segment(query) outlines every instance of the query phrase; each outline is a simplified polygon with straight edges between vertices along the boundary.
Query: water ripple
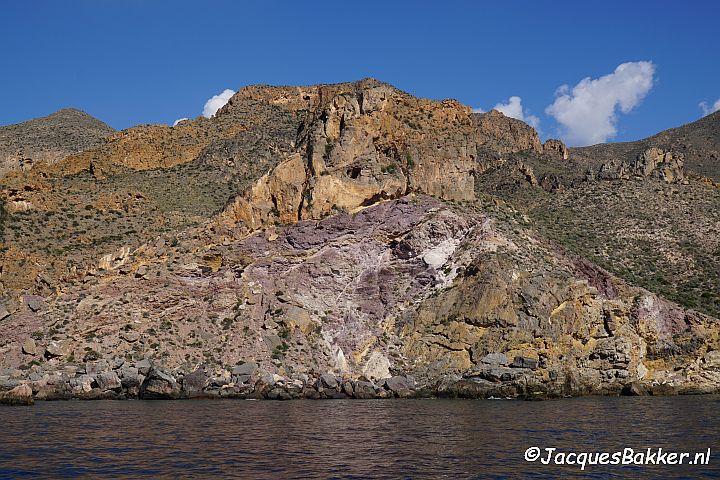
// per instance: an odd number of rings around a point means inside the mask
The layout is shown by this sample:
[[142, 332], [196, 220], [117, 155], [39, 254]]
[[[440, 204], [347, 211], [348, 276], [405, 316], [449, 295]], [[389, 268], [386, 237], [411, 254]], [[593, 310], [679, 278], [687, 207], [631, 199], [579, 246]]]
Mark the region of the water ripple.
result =
[[719, 447], [720, 421], [718, 397], [669, 397], [665, 398], [584, 398], [542, 402], [449, 400], [367, 401], [356, 400], [271, 402], [230, 401], [120, 402], [41, 402], [30, 408], [0, 407], [0, 478], [202, 478], [213, 477], [271, 479], [280, 478], [569, 478], [606, 479], [636, 477], [649, 478], [720, 478], [720, 459], [703, 466], [592, 466], [581, 472], [577, 467], [544, 465], [524, 462], [523, 455], [528, 446], [553, 447], [567, 451], [616, 451], [628, 446], [637, 449], [655, 447], [692, 452]]

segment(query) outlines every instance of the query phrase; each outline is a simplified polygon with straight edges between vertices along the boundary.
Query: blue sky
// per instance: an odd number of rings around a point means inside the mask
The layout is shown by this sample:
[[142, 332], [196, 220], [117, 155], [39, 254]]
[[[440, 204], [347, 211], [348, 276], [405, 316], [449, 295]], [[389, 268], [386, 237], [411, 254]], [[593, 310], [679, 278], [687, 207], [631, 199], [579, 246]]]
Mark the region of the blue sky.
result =
[[[46, 1], [4, 0], [0, 5], [0, 106], [0, 124], [16, 123], [66, 107], [81, 108], [118, 129], [142, 123], [171, 123], [177, 118], [199, 116], [207, 99], [225, 90], [258, 83], [297, 85], [346, 81], [373, 76], [418, 96], [440, 99], [449, 97], [486, 110], [517, 95], [525, 119], [536, 120], [544, 137], [578, 138], [582, 144], [603, 137], [616, 141], [633, 140], [701, 117], [700, 101], [711, 106], [720, 96], [720, 43], [717, 32], [720, 1], [577, 1], [359, 2], [83, 0]], [[596, 79], [613, 73], [619, 65], [629, 62], [652, 62], [630, 65], [642, 80], [615, 81], [615, 76], [586, 88], [587, 97], [571, 89], [584, 78]], [[556, 89], [568, 84], [568, 99], [549, 114], [545, 110], [556, 101]], [[587, 120], [582, 110], [589, 106], [596, 117], [579, 132], [575, 123]], [[641, 89], [630, 96], [614, 90], [628, 87]]]

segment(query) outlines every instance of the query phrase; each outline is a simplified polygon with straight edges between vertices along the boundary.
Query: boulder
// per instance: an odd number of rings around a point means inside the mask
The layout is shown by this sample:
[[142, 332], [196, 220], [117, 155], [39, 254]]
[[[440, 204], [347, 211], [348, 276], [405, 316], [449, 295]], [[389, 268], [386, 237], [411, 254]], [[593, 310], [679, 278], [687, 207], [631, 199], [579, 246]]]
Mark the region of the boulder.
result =
[[135, 363], [135, 367], [137, 368], [139, 373], [144, 376], [147, 376], [152, 367], [152, 364], [149, 359], [144, 359]]
[[319, 399], [321, 396], [319, 392], [314, 388], [311, 386], [305, 386], [302, 392], [302, 396], [307, 399]]
[[474, 377], [476, 377], [493, 382], [502, 382], [514, 380], [523, 373], [523, 372], [513, 368], [494, 365], [487, 368], [485, 368], [479, 371]]
[[401, 397], [405, 397], [411, 395], [415, 385], [413, 381], [407, 377], [401, 376], [394, 376], [385, 380], [385, 384], [386, 388]]
[[232, 371], [232, 375], [250, 375], [250, 376], [254, 374], [258, 368], [258, 364], [254, 362], [248, 362], [235, 366]]
[[13, 405], [31, 405], [34, 403], [32, 387], [24, 384], [17, 386], [11, 390], [0, 394], [0, 404]]
[[538, 360], [529, 357], [519, 356], [515, 356], [513, 361], [510, 367], [515, 368], [521, 368], [536, 369], [538, 366]]
[[251, 379], [251, 375], [233, 375], [232, 379], [233, 383], [240, 384], [244, 384], [248, 383]]
[[202, 392], [209, 384], [209, 378], [203, 369], [199, 368], [197, 370], [184, 376], [182, 380], [182, 389], [191, 396]]
[[33, 356], [37, 354], [37, 347], [35, 342], [33, 338], [29, 337], [25, 341], [22, 346], [22, 352], [28, 355], [33, 355]]
[[289, 400], [293, 398], [286, 390], [281, 387], [275, 387], [268, 392], [266, 398], [272, 400]]
[[364, 375], [368, 378], [377, 379], [389, 378], [391, 376], [389, 371], [390, 365], [389, 359], [381, 352], [376, 350], [371, 353], [365, 365], [362, 370]]
[[92, 389], [95, 381], [95, 377], [90, 375], [85, 374], [75, 378], [71, 382], [71, 387], [75, 390], [85, 393], [89, 393]]
[[95, 378], [96, 382], [101, 390], [118, 390], [122, 387], [121, 382], [116, 372], [112, 371], [99, 373]]
[[508, 358], [502, 353], [494, 352], [486, 355], [481, 359], [481, 363], [493, 365], [503, 365], [503, 366], [508, 364]]
[[42, 308], [43, 304], [40, 298], [35, 296], [28, 296], [25, 301], [27, 306], [31, 311], [36, 312], [38, 311]]
[[124, 331], [119, 334], [121, 338], [129, 343], [133, 343], [139, 340], [141, 336], [138, 332], [131, 330], [127, 331]]
[[139, 374], [136, 368], [128, 367], [124, 367], [121, 371], [121, 383], [123, 388], [129, 396], [135, 396], [139, 395], [139, 391], [142, 384], [145, 378], [143, 375]]
[[322, 383], [323, 387], [331, 389], [337, 389], [338, 387], [338, 382], [335, 376], [330, 374], [325, 374], [321, 375], [320, 380]]
[[146, 265], [143, 265], [139, 266], [135, 273], [135, 278], [147, 278], [148, 272], [148, 268]]
[[47, 357], [66, 357], [72, 353], [72, 345], [69, 340], [62, 340], [60, 341], [51, 341], [47, 346], [45, 353]]
[[139, 396], [143, 399], [176, 399], [181, 397], [181, 390], [180, 386], [174, 377], [168, 373], [160, 369], [152, 368], [143, 382], [139, 390]]
[[103, 372], [110, 370], [110, 364], [105, 360], [98, 360], [100, 361], [86, 362], [85, 365], [85, 373], [89, 375], [97, 375]]
[[357, 381], [353, 387], [353, 394], [354, 398], [363, 399], [370, 399], [375, 398], [376, 394], [375, 386], [372, 383], [364, 381]]

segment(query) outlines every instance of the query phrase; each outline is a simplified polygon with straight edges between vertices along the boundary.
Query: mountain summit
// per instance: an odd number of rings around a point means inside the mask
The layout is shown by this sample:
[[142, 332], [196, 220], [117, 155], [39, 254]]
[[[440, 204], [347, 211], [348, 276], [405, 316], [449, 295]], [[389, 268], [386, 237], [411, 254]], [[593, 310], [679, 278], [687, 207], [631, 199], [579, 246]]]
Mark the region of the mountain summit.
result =
[[51, 164], [66, 157], [71, 154], [96, 146], [112, 133], [114, 129], [84, 112], [76, 109], [62, 109], [50, 115], [18, 124], [0, 127], [0, 174], [15, 170], [26, 170], [41, 162]]

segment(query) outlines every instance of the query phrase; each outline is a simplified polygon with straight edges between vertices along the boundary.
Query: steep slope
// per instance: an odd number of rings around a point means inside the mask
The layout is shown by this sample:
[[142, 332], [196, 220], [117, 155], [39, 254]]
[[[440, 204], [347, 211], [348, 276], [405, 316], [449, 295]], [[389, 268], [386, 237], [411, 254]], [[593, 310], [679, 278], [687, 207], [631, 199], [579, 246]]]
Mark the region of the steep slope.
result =
[[[159, 126], [141, 126], [114, 134], [104, 144], [50, 165], [42, 165], [26, 172], [15, 172], [0, 180], [6, 215], [2, 261], [4, 274], [0, 278], [4, 292], [23, 289], [36, 294], [51, 291], [65, 279], [95, 271], [103, 256], [124, 247], [135, 248], [160, 234], [199, 225], [220, 211], [234, 194], [245, 189], [285, 155], [294, 141], [300, 120], [296, 113], [250, 100], [237, 103], [235, 111], [230, 115], [186, 121], [175, 127]], [[214, 153], [233, 141], [241, 145], [221, 162], [211, 160]]]
[[104, 144], [54, 164], [7, 176], [0, 183], [8, 214], [5, 225], [2, 284], [5, 292], [20, 289], [39, 294], [53, 289], [66, 279], [96, 270], [102, 257], [124, 247], [133, 249], [159, 234], [199, 226], [219, 211], [234, 194], [239, 194], [209, 226], [212, 233], [236, 235], [267, 225], [321, 217], [339, 211], [350, 210], [415, 191], [453, 200], [474, 199], [473, 173], [476, 151], [475, 129], [470, 109], [453, 101], [437, 102], [417, 99], [381, 82], [369, 79], [358, 82], [308, 87], [248, 87], [238, 92], [214, 118], [185, 121], [175, 127], [143, 126], [115, 134]]
[[74, 109], [63, 109], [45, 117], [35, 119], [18, 124], [0, 127], [0, 175], [17, 170], [25, 170], [40, 163], [52, 164], [70, 155], [97, 146], [115, 130], [84, 112]]
[[675, 128], [666, 130], [646, 139], [640, 141], [597, 145], [583, 148], [573, 149], [575, 155], [593, 160], [604, 162], [614, 159], [628, 158], [635, 158], [644, 151], [652, 147], [659, 148], [665, 151], [671, 151], [683, 155], [686, 169], [690, 172], [710, 178], [716, 183], [720, 183], [720, 112], [715, 112], [694, 122]]
[[[682, 154], [650, 148], [633, 158], [594, 159], [575, 155], [556, 139], [542, 144], [533, 128], [496, 112], [478, 115], [458, 102], [421, 100], [382, 82], [367, 79], [352, 83], [298, 87], [251, 86], [240, 90], [213, 119], [190, 120], [175, 127], [144, 126], [114, 135], [106, 143], [52, 165], [6, 176], [2, 184], [8, 212], [1, 276], [5, 308], [0, 314], [0, 390], [28, 383], [36, 397], [117, 397], [170, 398], [199, 395], [269, 398], [414, 395], [516, 396], [717, 391], [720, 380], [717, 318], [682, 307], [613, 275], [582, 257], [606, 258], [564, 234], [581, 227], [555, 218], [567, 199], [596, 208], [607, 196], [604, 189], [628, 188], [605, 206], [619, 212], [638, 201], [655, 202], [659, 191], [671, 198], [714, 187], [685, 173]], [[624, 247], [626, 274], [640, 269], [636, 252]], [[642, 222], [633, 218], [613, 235], [637, 231]], [[587, 220], [582, 235], [600, 235], [599, 223]], [[704, 248], [713, 248], [714, 238], [697, 231]], [[624, 245], [640, 245], [634, 235]]]
[[137, 250], [100, 277], [71, 285], [50, 301], [27, 295], [10, 323], [0, 322], [2, 364], [27, 370], [6, 370], [8, 376], [28, 377], [39, 397], [138, 395], [168, 397], [203, 395], [282, 398], [348, 395], [364, 398], [389, 395], [548, 396], [629, 391], [681, 392], [716, 391], [718, 383], [718, 320], [682, 309], [642, 289], [632, 287], [583, 260], [557, 251], [511, 211], [495, 210], [494, 215], [508, 215], [500, 222], [476, 207], [454, 206], [421, 196], [410, 196], [364, 209], [355, 216], [343, 213], [318, 221], [304, 221], [219, 245], [192, 250], [193, 241], [173, 247], [160, 241]]
[[720, 315], [720, 268], [717, 261], [720, 250], [720, 187], [705, 175], [716, 175], [718, 144], [720, 140], [720, 116], [713, 114], [689, 125], [666, 131], [648, 139], [630, 143], [601, 145], [571, 150], [567, 160], [552, 159], [529, 152], [508, 156], [477, 180], [478, 192], [498, 196], [525, 212], [543, 234], [576, 253], [595, 262], [629, 282], [642, 286], [684, 305], [716, 316]]

